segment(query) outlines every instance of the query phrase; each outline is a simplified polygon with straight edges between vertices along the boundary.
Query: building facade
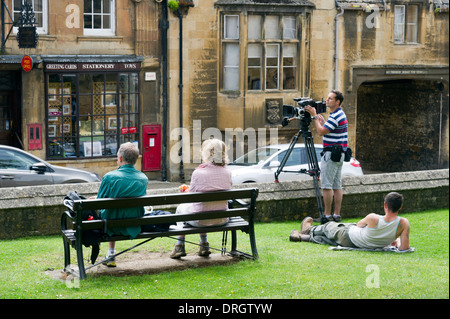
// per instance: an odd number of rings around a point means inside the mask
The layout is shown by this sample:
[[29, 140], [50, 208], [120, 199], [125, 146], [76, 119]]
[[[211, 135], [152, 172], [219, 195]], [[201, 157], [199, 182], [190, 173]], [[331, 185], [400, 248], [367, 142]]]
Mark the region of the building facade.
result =
[[[448, 168], [448, 38], [448, 0], [340, 0], [80, 0], [62, 1], [32, 0], [39, 38], [37, 48], [19, 48], [17, 38], [18, 28], [13, 27], [0, 57], [0, 143], [20, 147], [56, 164], [88, 169], [101, 175], [115, 168], [116, 148], [125, 141], [135, 142], [143, 153], [138, 165], [151, 179], [188, 180], [192, 171], [200, 163], [199, 150], [202, 141], [213, 136], [227, 141], [231, 159], [246, 150], [270, 142], [287, 142], [299, 129], [298, 120], [282, 128], [283, 104], [294, 105], [293, 98], [306, 97], [321, 100], [333, 89], [340, 89], [346, 97], [343, 106], [349, 121], [349, 143], [364, 169], [397, 171]], [[5, 34], [9, 32], [11, 19], [18, 21], [23, 0], [2, 0], [8, 10], [3, 16]], [[33, 59], [32, 71], [24, 71], [21, 60], [25, 54]], [[315, 143], [322, 140], [313, 132]]]
[[[269, 129], [276, 129], [279, 142], [289, 142], [299, 129], [298, 121], [285, 127], [281, 126], [283, 104], [295, 105], [292, 98], [309, 97], [320, 102], [333, 89], [340, 89], [346, 97], [343, 106], [349, 121], [349, 143], [364, 169], [370, 171], [400, 171], [448, 168], [448, 43], [448, 1], [396, 0], [391, 1], [373, 0], [351, 1], [314, 0], [310, 1], [296, 0], [277, 1], [255, 0], [199, 1], [183, 15], [183, 88], [187, 93], [183, 95], [183, 126], [190, 134], [191, 145], [196, 142], [195, 133], [201, 119], [201, 130], [211, 127], [219, 128], [220, 132], [212, 130], [203, 135], [203, 140], [214, 133], [225, 139], [229, 130], [237, 136], [241, 127], [246, 139], [254, 132], [266, 134], [257, 142], [270, 140]], [[178, 61], [174, 51], [170, 55], [171, 89], [179, 84]], [[169, 50], [178, 51], [178, 19], [170, 14], [171, 23], [170, 34], [173, 42]], [[178, 90], [171, 90], [172, 105], [176, 105]], [[180, 118], [171, 116], [171, 127], [179, 126]], [[320, 144], [321, 138], [313, 131], [315, 142]], [[185, 157], [186, 161], [195, 157], [192, 152]], [[230, 144], [236, 153], [239, 146]], [[173, 173], [179, 168], [172, 163]], [[185, 141], [184, 148], [190, 145]]]
[[[149, 96], [159, 104], [156, 89], [156, 81], [144, 81], [144, 72], [159, 73], [158, 18], [157, 2], [147, 3], [145, 12], [139, 11], [141, 1], [107, 0], [84, 0], [64, 1], [34, 0], [30, 1], [34, 10], [38, 40], [36, 48], [19, 48], [19, 28], [17, 24], [21, 19], [21, 10], [24, 0], [2, 0], [2, 32], [4, 41], [0, 58], [0, 84], [1, 118], [0, 143], [22, 148], [46, 160], [59, 165], [83, 168], [103, 175], [116, 166], [116, 155], [119, 144], [129, 141], [137, 143], [141, 149], [142, 126], [146, 124], [156, 124], [159, 119], [144, 115], [142, 102]], [[31, 57], [33, 65], [31, 70], [24, 71], [22, 60], [25, 55]]]

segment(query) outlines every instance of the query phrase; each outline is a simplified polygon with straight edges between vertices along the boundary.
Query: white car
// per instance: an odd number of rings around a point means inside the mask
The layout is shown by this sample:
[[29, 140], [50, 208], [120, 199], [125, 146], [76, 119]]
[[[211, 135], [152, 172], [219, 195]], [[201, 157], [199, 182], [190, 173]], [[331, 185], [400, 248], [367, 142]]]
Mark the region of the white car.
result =
[[[231, 171], [233, 184], [273, 182], [276, 180], [274, 175], [289, 147], [289, 144], [283, 144], [279, 145], [271, 145], [255, 149], [238, 158], [227, 166]], [[300, 172], [300, 170], [308, 170], [308, 161], [304, 143], [297, 143], [294, 147], [282, 171], [294, 171], [292, 172], [281, 172], [278, 178], [279, 182], [312, 179], [310, 175]], [[349, 162], [344, 162], [342, 170], [342, 176], [357, 176], [364, 175], [360, 164], [353, 156]], [[319, 166], [321, 157], [320, 154], [322, 152], [323, 146], [319, 144], [315, 144], [314, 146]]]

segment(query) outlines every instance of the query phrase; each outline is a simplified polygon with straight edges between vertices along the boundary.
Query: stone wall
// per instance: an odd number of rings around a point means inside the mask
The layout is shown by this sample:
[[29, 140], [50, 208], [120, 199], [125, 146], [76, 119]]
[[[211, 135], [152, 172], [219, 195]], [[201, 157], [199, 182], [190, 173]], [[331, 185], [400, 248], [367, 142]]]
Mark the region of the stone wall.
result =
[[[343, 178], [344, 197], [342, 211], [343, 217], [361, 217], [373, 212], [383, 213], [383, 198], [389, 191], [397, 191], [403, 194], [405, 199], [404, 206], [402, 211], [406, 213], [432, 209], [449, 208], [449, 169], [438, 170], [367, 175], [359, 177]], [[60, 217], [63, 210], [62, 200], [67, 192], [74, 190], [87, 197], [96, 194], [100, 183], [86, 184], [58, 185], [11, 188], [0, 189], [0, 239], [11, 239], [25, 236], [58, 234], [60, 227]], [[234, 188], [258, 187], [260, 191], [257, 203], [256, 221], [261, 222], [296, 220], [300, 221], [306, 216], [318, 217], [316, 200], [312, 180], [294, 182], [238, 185]], [[178, 187], [169, 187], [164, 183], [156, 184], [151, 182], [147, 194], [178, 193]]]
[[[343, 178], [343, 188], [344, 196], [341, 211], [343, 217], [363, 217], [370, 213], [384, 214], [383, 208], [384, 196], [391, 191], [396, 191], [404, 195], [403, 213], [408, 213], [449, 207], [449, 169], [438, 170], [394, 173], [377, 174]], [[295, 182], [274, 184], [258, 184], [259, 191], [257, 220], [262, 222], [293, 220], [301, 220], [307, 216], [318, 217], [317, 204], [312, 181]]]

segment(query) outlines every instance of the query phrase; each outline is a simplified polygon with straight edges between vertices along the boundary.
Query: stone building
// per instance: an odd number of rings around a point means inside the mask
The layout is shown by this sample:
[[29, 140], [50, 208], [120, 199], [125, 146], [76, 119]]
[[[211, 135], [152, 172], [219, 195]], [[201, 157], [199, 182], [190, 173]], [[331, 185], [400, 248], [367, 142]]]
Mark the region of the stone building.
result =
[[[231, 156], [255, 146], [250, 140], [263, 144], [270, 141], [287, 142], [300, 129], [297, 122], [281, 127], [283, 103], [293, 105], [293, 98], [308, 96], [316, 100], [326, 97], [330, 90], [339, 89], [345, 93], [344, 109], [349, 119], [350, 145], [364, 169], [397, 171], [448, 168], [448, 26], [448, 0], [309, 0], [75, 0], [67, 1], [33, 0], [39, 38], [36, 48], [19, 48], [16, 27], [12, 29], [0, 57], [0, 143], [18, 146], [56, 164], [85, 168], [101, 175], [114, 168], [116, 147], [125, 141], [137, 142], [141, 150], [140, 168], [152, 179], [187, 180], [199, 161], [198, 151], [202, 140], [214, 136], [230, 141]], [[2, 0], [8, 9], [2, 21], [8, 22], [19, 17], [21, 0]], [[33, 59], [33, 70], [25, 72], [20, 62], [25, 54]], [[3, 24], [6, 36], [11, 25]], [[321, 143], [320, 137], [314, 135], [315, 143]]]
[[[300, 129], [297, 122], [281, 128], [282, 104], [294, 104], [293, 98], [308, 96], [316, 100], [324, 99], [331, 89], [340, 89], [345, 95], [344, 108], [349, 120], [349, 143], [364, 169], [371, 171], [400, 171], [444, 168], [448, 167], [448, 25], [448, 1], [398, 0], [387, 1], [379, 0], [344, 1], [321, 0], [287, 0], [281, 1], [259, 0], [204, 0], [193, 2], [194, 6], [184, 11], [182, 19], [170, 13], [169, 45], [170, 69], [170, 128], [177, 127], [181, 120], [190, 140], [184, 143], [184, 150], [197, 141], [193, 137], [201, 119], [201, 129], [212, 127], [219, 129], [223, 139], [228, 128], [238, 134], [237, 128], [242, 128], [244, 133], [262, 132], [270, 139], [269, 129], [276, 129], [279, 142], [287, 142]], [[182, 119], [172, 112], [177, 106], [180, 60], [183, 64], [183, 78]], [[178, 60], [179, 47], [179, 21], [182, 21], [182, 59]], [[171, 172], [176, 175], [178, 167], [172, 161]], [[185, 161], [193, 160], [193, 152], [184, 156]], [[321, 142], [320, 136], [314, 136], [315, 142]], [[180, 142], [171, 140], [171, 147]], [[209, 130], [203, 139], [211, 135]]]
[[[32, 5], [38, 39], [36, 47], [19, 47], [21, 12], [23, 0], [2, 0], [2, 52], [0, 59], [0, 143], [19, 147], [55, 164], [86, 169], [102, 175], [116, 167], [116, 153], [119, 145], [125, 141], [137, 142], [141, 148], [142, 125], [157, 123], [160, 119], [147, 116], [143, 102], [144, 92], [156, 91], [156, 81], [145, 81], [142, 76], [147, 72], [159, 73], [158, 3], [147, 1], [148, 10], [140, 11], [140, 1], [116, 0], [75, 0], [67, 1], [37, 0], [27, 1]], [[23, 56], [31, 57], [33, 64], [32, 69], [25, 71], [22, 66]]]

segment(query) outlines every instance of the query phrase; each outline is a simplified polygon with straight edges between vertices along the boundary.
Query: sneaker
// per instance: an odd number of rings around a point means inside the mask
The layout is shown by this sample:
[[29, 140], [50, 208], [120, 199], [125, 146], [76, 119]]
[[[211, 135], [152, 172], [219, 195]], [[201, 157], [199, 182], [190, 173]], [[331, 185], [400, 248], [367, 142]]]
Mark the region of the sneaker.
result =
[[200, 245], [198, 255], [204, 257], [208, 257], [211, 253], [211, 252], [209, 248], [209, 243], [207, 242], [205, 243], [200, 243]]
[[340, 215], [337, 215], [333, 214], [333, 218], [335, 222], [340, 222], [342, 219]]
[[[116, 267], [115, 257], [112, 257], [112, 258], [102, 262], [102, 264], [108, 267]], [[105, 258], [109, 258], [108, 254]]]
[[310, 240], [310, 235], [306, 234], [302, 234], [298, 231], [293, 229], [289, 237], [289, 240], [293, 242], [309, 242]]
[[334, 221], [333, 216], [331, 215], [323, 215], [321, 218], [321, 224], [324, 224], [330, 221]]
[[171, 254], [170, 257], [170, 258], [174, 259], [178, 259], [182, 257], [186, 256], [185, 247], [185, 245], [181, 245], [181, 244], [179, 245], [175, 245], [174, 249]]
[[304, 234], [308, 235], [310, 232], [313, 222], [313, 218], [311, 217], [305, 217], [302, 222], [301, 225], [300, 234]]

